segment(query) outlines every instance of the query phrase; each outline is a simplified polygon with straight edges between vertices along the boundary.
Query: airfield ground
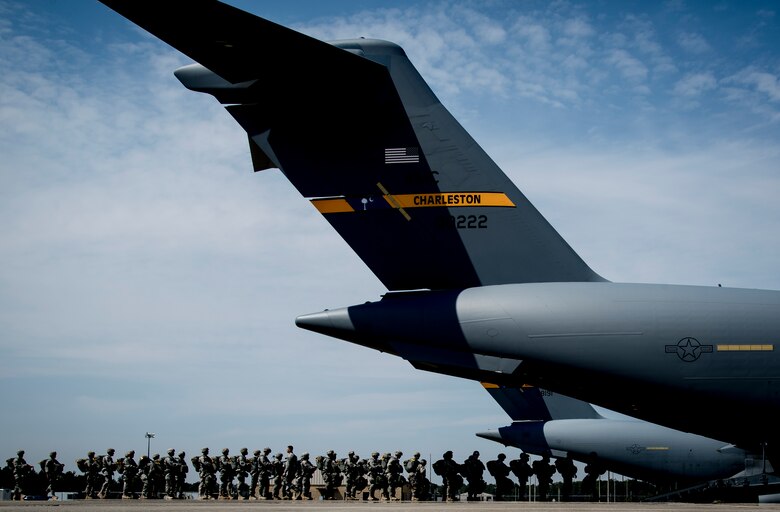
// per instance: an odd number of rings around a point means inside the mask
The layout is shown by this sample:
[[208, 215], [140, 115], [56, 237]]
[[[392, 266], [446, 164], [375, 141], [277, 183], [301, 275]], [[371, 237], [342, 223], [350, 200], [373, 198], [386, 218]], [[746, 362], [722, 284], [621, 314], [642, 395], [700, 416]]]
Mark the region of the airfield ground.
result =
[[313, 510], [318, 511], [374, 512], [381, 510], [392, 512], [431, 512], [443, 510], [450, 512], [470, 511], [487, 512], [517, 511], [524, 512], [679, 512], [720, 511], [724, 512], [758, 510], [780, 511], [780, 504], [733, 504], [639, 503], [524, 503], [509, 502], [497, 503], [491, 502], [445, 503], [402, 503], [322, 502], [243, 502], [187, 501], [120, 501], [114, 502], [99, 501], [19, 502], [0, 501], [0, 512], [26, 511], [77, 512], [117, 512], [149, 510], [163, 512], [177, 512], [192, 511], [203, 512], [266, 511], [279, 512]]

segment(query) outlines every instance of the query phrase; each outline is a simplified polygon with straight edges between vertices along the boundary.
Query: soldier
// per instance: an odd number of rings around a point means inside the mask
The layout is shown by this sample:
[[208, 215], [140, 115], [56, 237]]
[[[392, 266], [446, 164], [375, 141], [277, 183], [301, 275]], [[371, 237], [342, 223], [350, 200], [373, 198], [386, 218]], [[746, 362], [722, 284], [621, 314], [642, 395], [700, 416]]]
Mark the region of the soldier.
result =
[[427, 461], [424, 459], [420, 459], [416, 469], [415, 484], [415, 493], [413, 499], [417, 501], [428, 501], [430, 498], [430, 492], [431, 484], [427, 474]]
[[254, 450], [253, 457], [250, 461], [250, 479], [249, 500], [256, 500], [262, 461], [261, 455], [263, 451], [259, 450]]
[[152, 463], [150, 468], [152, 483], [152, 498], [160, 498], [160, 491], [164, 491], [165, 486], [164, 465], [160, 454], [156, 453], [152, 457]]
[[188, 466], [186, 460], [186, 455], [184, 451], [178, 452], [177, 470], [175, 484], [175, 497], [178, 499], [185, 499], [184, 488], [188, 471]]
[[101, 469], [99, 461], [96, 459], [94, 451], [88, 451], [86, 459], [77, 459], [77, 467], [85, 474], [86, 480], [86, 486], [84, 491], [85, 499], [91, 499], [96, 498], [97, 492], [97, 479]]
[[13, 469], [14, 487], [12, 499], [21, 501], [26, 493], [28, 476], [33, 471], [33, 467], [27, 463], [24, 457], [25, 451], [20, 449], [17, 453], [17, 458], [11, 459]]
[[233, 461], [230, 456], [228, 448], [223, 448], [222, 455], [218, 460], [218, 468], [220, 476], [219, 499], [231, 500], [232, 496], [232, 491], [234, 475], [234, 466]]
[[460, 473], [461, 469], [460, 465], [454, 460], [452, 451], [448, 451], [443, 454], [442, 458], [435, 462], [433, 468], [435, 473], [442, 478], [442, 487], [443, 499], [446, 501], [458, 501], [460, 489], [463, 484], [463, 479]]
[[284, 463], [282, 460], [283, 455], [281, 453], [277, 453], [271, 463], [273, 482], [272, 498], [277, 500], [282, 499], [281, 492], [282, 492], [284, 471]]
[[343, 461], [342, 471], [344, 475], [345, 487], [345, 500], [353, 500], [357, 499], [356, 492], [356, 487], [359, 469], [358, 464], [359, 458], [355, 455], [354, 451], [350, 451], [347, 456]]
[[518, 480], [518, 500], [523, 501], [525, 498], [527, 490], [527, 484], [529, 479], [533, 474], [533, 470], [529, 463], [529, 457], [527, 453], [521, 453], [519, 459], [512, 460], [510, 463], [510, 469]]
[[134, 488], [139, 469], [138, 465], [134, 459], [135, 452], [132, 450], [126, 452], [125, 456], [118, 468], [123, 484], [122, 499], [134, 499]]
[[152, 497], [153, 481], [153, 477], [152, 460], [146, 455], [142, 455], [139, 460], [138, 465], [140, 477], [142, 484], [140, 499], [148, 499]]
[[296, 482], [299, 470], [299, 464], [297, 456], [294, 453], [294, 449], [292, 445], [288, 445], [286, 451], [287, 455], [284, 462], [283, 479], [283, 497], [288, 500], [293, 499], [298, 497], [299, 490], [297, 487]]
[[596, 452], [591, 452], [588, 457], [588, 461], [584, 469], [586, 474], [582, 481], [582, 492], [589, 495], [591, 501], [599, 501], [599, 490], [598, 481], [600, 476], [605, 473], [605, 470], [599, 461]]
[[369, 495], [368, 501], [377, 501], [376, 492], [379, 489], [383, 498], [385, 494], [386, 482], [384, 474], [384, 470], [382, 462], [379, 458], [379, 452], [372, 452], [371, 457], [368, 461], [367, 465], [368, 473], [370, 478]]
[[407, 473], [407, 480], [410, 486], [411, 496], [412, 501], [418, 501], [417, 481], [418, 473], [417, 469], [420, 463], [420, 452], [415, 452], [412, 457], [404, 462], [404, 467]]
[[351, 484], [352, 489], [351, 492], [352, 498], [356, 500], [362, 500], [363, 496], [363, 493], [368, 486], [368, 481], [367, 477], [368, 471], [368, 459], [360, 459], [359, 455], [355, 454], [354, 452], [350, 452], [351, 455], [348, 455], [348, 459], [351, 461], [348, 465], [348, 470], [351, 474], [352, 483]]
[[360, 459], [358, 455], [356, 454], [352, 457], [355, 462], [355, 469], [357, 476], [355, 481], [353, 495], [354, 493], [356, 499], [362, 499], [365, 491], [368, 486], [368, 459]]
[[571, 455], [567, 454], [565, 458], [560, 457], [555, 460], [555, 467], [562, 478], [561, 497], [561, 501], [570, 501], [573, 484], [573, 480], [577, 474], [577, 468], [572, 459]]
[[511, 494], [514, 484], [508, 477], [510, 473], [510, 467], [505, 464], [506, 455], [503, 453], [499, 453], [496, 459], [488, 462], [486, 467], [495, 480], [496, 491], [495, 500], [500, 501], [504, 500], [507, 495]]
[[532, 465], [534, 473], [537, 477], [538, 487], [538, 501], [547, 501], [551, 483], [552, 483], [552, 477], [555, 473], [556, 469], [554, 465], [550, 463], [550, 459], [549, 455], [545, 454], [542, 459], [534, 461]]
[[171, 448], [167, 450], [167, 456], [163, 459], [162, 464], [165, 482], [165, 499], [176, 499], [176, 491], [177, 477], [179, 470], [175, 449]]
[[400, 459], [403, 455], [401, 451], [397, 451], [388, 459], [385, 471], [387, 482], [387, 494], [390, 500], [395, 501], [400, 501], [401, 497], [396, 495], [398, 488], [401, 488], [405, 484], [405, 479], [403, 476], [403, 467]]
[[61, 464], [56, 458], [58, 453], [55, 451], [50, 452], [49, 459], [41, 460], [41, 466], [47, 481], [47, 486], [46, 493], [50, 500], [57, 500], [54, 489], [56, 483], [62, 475], [64, 468], [64, 464]]
[[240, 451], [240, 455], [234, 460], [236, 476], [238, 483], [236, 491], [236, 498], [245, 500], [249, 498], [249, 487], [246, 483], [246, 476], [251, 467], [250, 459], [247, 457], [248, 449], [244, 447]]
[[316, 469], [316, 467], [309, 461], [309, 452], [304, 452], [301, 456], [299, 466], [299, 470], [296, 485], [299, 492], [295, 500], [313, 500], [310, 489], [310, 483]]
[[258, 481], [259, 483], [258, 494], [258, 498], [264, 500], [271, 499], [270, 488], [270, 481], [273, 474], [273, 466], [272, 461], [267, 457], [271, 452], [271, 448], [267, 447], [263, 449], [261, 460], [260, 460]]
[[98, 494], [99, 498], [104, 499], [108, 497], [110, 491], [110, 487], [113, 483], [113, 476], [116, 469], [116, 464], [113, 457], [115, 451], [113, 448], [109, 448], [106, 455], [102, 457], [101, 466], [102, 485]]
[[216, 469], [216, 464], [209, 454], [209, 448], [202, 448], [202, 455], [198, 457], [193, 457], [191, 461], [195, 470], [199, 472], [199, 495], [200, 499], [205, 500], [211, 499], [211, 495], [215, 482]]
[[333, 450], [329, 450], [326, 455], [323, 461], [323, 466], [324, 470], [321, 469], [322, 475], [325, 482], [325, 491], [323, 496], [325, 500], [335, 500], [335, 492], [339, 485], [341, 485], [342, 479], [341, 471], [336, 458], [336, 454]]
[[462, 473], [466, 478], [468, 482], [467, 493], [467, 501], [473, 501], [479, 500], [479, 495], [485, 490], [486, 486], [483, 476], [485, 469], [485, 465], [479, 458], [479, 451], [474, 451], [464, 462], [462, 466], [463, 470]]

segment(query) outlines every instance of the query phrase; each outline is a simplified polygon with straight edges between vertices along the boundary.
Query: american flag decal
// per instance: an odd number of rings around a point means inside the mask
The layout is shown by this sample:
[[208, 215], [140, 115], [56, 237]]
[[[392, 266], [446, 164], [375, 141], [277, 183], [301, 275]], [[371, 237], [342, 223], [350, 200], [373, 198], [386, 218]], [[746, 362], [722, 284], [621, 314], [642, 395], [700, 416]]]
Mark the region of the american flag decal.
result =
[[419, 163], [419, 147], [408, 147], [406, 148], [385, 148], [385, 164], [396, 164], [415, 163]]

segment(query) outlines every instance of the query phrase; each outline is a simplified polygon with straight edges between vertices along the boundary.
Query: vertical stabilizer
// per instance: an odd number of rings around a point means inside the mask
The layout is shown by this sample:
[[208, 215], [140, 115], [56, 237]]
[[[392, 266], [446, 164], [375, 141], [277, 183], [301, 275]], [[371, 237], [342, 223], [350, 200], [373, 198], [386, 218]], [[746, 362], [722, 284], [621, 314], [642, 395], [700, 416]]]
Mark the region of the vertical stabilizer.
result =
[[523, 386], [519, 388], [502, 386], [483, 382], [482, 385], [496, 402], [500, 405], [513, 421], [545, 421], [569, 419], [599, 419], [603, 417], [588, 403], [536, 387], [530, 386]]

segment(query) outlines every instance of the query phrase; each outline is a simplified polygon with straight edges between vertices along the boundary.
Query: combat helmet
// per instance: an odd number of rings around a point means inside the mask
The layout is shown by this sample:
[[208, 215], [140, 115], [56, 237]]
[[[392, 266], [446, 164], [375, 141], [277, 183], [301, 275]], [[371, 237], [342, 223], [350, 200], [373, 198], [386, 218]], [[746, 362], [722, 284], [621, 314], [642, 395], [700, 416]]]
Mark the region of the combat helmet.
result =
[[175, 453], [175, 449], [171, 448], [167, 450], [167, 453], [171, 456], [173, 456]]
[[202, 448], [201, 452], [204, 454], [208, 454], [209, 452], [209, 448], [207, 447], [203, 447], [205, 448]]
[[257, 449], [256, 450], [255, 449], [253, 453], [255, 456], [259, 456], [262, 453], [261, 450]]
[[224, 455], [228, 455], [229, 453], [229, 449], [227, 448], [223, 448], [222, 450], [222, 454]]

